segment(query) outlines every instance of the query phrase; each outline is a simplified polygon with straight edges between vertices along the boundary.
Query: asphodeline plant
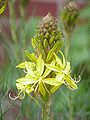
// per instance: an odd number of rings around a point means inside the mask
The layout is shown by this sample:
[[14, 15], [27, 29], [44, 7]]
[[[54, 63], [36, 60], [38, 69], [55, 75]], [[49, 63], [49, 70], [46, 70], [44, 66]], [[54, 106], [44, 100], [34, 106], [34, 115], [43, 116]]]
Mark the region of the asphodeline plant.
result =
[[[16, 98], [13, 99], [15, 99], [20, 98], [18, 99], [23, 99], [25, 96], [25, 94], [28, 94], [30, 97], [32, 92], [34, 94], [33, 98], [37, 103], [37, 101], [39, 97], [42, 102], [42, 104], [39, 103], [42, 109], [42, 120], [49, 120], [53, 119], [50, 117], [52, 117], [50, 113], [51, 98], [52, 94], [60, 88], [63, 84], [65, 85], [72, 90], [77, 89], [76, 80], [71, 77], [71, 71], [70, 62], [68, 61], [67, 60], [64, 55], [61, 51], [60, 49], [62, 48], [64, 41], [64, 36], [62, 31], [58, 26], [56, 18], [54, 18], [49, 12], [43, 19], [39, 25], [38, 24], [36, 35], [31, 39], [32, 45], [35, 51], [34, 53], [30, 53], [26, 51], [25, 52], [26, 55], [28, 59], [28, 61], [25, 61], [16, 66], [18, 68], [23, 69], [24, 73], [24, 77], [22, 74], [23, 77], [17, 79], [16, 82], [16, 86], [18, 90], [18, 94]], [[60, 54], [61, 56], [60, 58], [57, 54]]]

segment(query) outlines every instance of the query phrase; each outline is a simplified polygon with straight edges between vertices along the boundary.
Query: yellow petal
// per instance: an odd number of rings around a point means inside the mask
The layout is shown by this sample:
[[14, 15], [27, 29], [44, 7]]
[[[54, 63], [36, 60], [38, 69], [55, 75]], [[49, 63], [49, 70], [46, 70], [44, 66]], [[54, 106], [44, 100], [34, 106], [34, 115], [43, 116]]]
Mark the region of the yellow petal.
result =
[[63, 58], [63, 67], [65, 67], [65, 58], [62, 52], [59, 50], [59, 51]]
[[41, 76], [44, 70], [44, 62], [41, 55], [39, 55], [39, 57], [37, 59], [37, 64], [36, 68], [37, 66], [37, 71], [40, 76]]
[[69, 63], [67, 60], [66, 65], [64, 72], [67, 74], [70, 72], [70, 61]]
[[68, 77], [66, 77], [65, 80], [66, 82], [69, 87], [69, 88], [73, 89], [77, 89], [77, 85], [75, 83], [72, 78]]

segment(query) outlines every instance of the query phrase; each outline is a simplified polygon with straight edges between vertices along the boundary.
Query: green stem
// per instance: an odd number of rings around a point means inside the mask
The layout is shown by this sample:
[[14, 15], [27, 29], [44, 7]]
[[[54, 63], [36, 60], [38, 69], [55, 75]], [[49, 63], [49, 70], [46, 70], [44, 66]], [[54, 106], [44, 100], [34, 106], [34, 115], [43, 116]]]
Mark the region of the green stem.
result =
[[11, 0], [7, 3], [9, 3], [9, 7], [10, 17], [10, 23], [11, 31], [12, 39], [14, 43], [15, 46], [16, 56], [18, 55], [18, 37], [17, 32], [16, 19], [14, 7], [14, 1]]
[[69, 120], [73, 120], [73, 107], [71, 94], [68, 90], [68, 102], [69, 114]]
[[51, 112], [51, 96], [49, 96], [47, 101], [44, 101], [43, 107], [42, 110], [42, 120], [53, 120], [53, 114]]
[[70, 44], [71, 40], [71, 34], [67, 34], [66, 36], [65, 47], [65, 56], [67, 60], [69, 57]]
[[17, 35], [16, 22], [16, 18], [14, 8], [14, 2], [12, 0], [9, 2], [9, 6], [10, 16], [10, 20], [11, 30], [12, 38], [15, 43], [16, 45], [18, 40]]
[[[69, 53], [70, 49], [71, 37], [71, 33], [66, 33], [66, 37], [65, 46], [65, 55], [66, 59], [70, 59], [69, 56], [70, 58]], [[68, 102], [69, 116], [69, 120], [73, 120], [73, 108], [72, 101], [71, 94], [68, 90], [67, 92], [68, 94]]]

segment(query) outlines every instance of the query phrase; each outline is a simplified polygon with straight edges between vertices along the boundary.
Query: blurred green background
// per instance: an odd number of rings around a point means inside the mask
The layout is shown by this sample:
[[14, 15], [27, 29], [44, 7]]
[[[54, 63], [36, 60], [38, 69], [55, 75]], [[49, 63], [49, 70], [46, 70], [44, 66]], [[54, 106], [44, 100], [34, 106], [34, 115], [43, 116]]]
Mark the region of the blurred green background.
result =
[[[32, 0], [31, 1], [27, 0], [20, 0], [18, 4], [19, 15], [17, 18], [16, 10], [14, 6], [16, 1], [14, 0], [9, 0], [8, 3], [8, 8], [5, 10], [9, 10], [9, 14], [7, 13], [9, 15], [4, 15], [4, 12], [0, 17], [0, 120], [39, 120], [40, 111], [39, 108], [36, 103], [32, 99], [27, 96], [22, 100], [11, 101], [8, 95], [11, 91], [12, 94], [17, 94], [16, 85], [15, 86], [16, 81], [15, 81], [22, 73], [21, 71], [16, 69], [16, 65], [22, 61], [26, 60], [25, 56], [24, 51], [27, 50], [32, 53], [33, 49], [31, 45], [31, 37], [35, 35], [36, 27], [42, 18], [41, 14], [40, 17], [38, 13], [37, 17], [35, 13], [35, 8], [32, 9], [32, 15], [31, 15], [27, 17], [27, 12], [31, 12], [27, 10], [28, 4], [31, 4]], [[69, 52], [72, 69], [73, 73], [71, 74], [76, 74], [81, 76], [81, 80], [78, 85], [78, 89], [74, 91], [67, 90], [69, 89], [64, 87], [62, 87], [52, 96], [53, 98], [52, 103], [52, 107], [54, 118], [54, 120], [90, 120], [90, 5], [88, 1], [88, 0], [86, 2], [82, 0], [81, 2], [85, 6], [80, 10], [80, 14], [78, 23], [73, 33], [72, 33], [70, 50]], [[59, 10], [52, 13], [56, 15], [59, 22], [57, 23], [61, 23], [60, 16], [61, 12], [63, 9], [63, 5], [68, 1], [60, 1], [61, 4], [62, 2], [62, 6]], [[54, 3], [56, 4], [54, 0], [49, 3]], [[51, 9], [53, 9], [52, 6]]]

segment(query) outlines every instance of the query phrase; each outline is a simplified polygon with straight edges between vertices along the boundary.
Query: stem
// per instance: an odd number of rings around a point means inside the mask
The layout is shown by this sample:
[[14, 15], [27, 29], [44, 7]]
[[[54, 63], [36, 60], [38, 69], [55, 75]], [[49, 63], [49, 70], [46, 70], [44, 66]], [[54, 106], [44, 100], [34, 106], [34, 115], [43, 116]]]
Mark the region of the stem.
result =
[[53, 120], [53, 114], [51, 112], [51, 102], [52, 104], [51, 100], [51, 96], [49, 96], [47, 101], [44, 101], [44, 102], [42, 110], [42, 120]]
[[[65, 46], [65, 55], [66, 59], [69, 59], [69, 53], [71, 40], [71, 33], [66, 33], [66, 37]], [[72, 101], [71, 94], [68, 90], [67, 92], [68, 94], [68, 102], [69, 116], [69, 120], [73, 120], [73, 108]]]
[[68, 90], [68, 102], [69, 114], [69, 119], [72, 120], [73, 120], [73, 107], [71, 94]]
[[17, 35], [16, 23], [16, 19], [15, 12], [13, 6], [14, 6], [14, 2], [11, 0], [9, 3], [10, 19], [11, 19], [10, 22], [11, 28], [11, 32], [13, 40], [15, 43], [16, 45], [18, 40]]
[[71, 34], [66, 34], [66, 38], [65, 45], [65, 54], [66, 60], [69, 56], [69, 54], [70, 44], [71, 38]]
[[17, 48], [18, 44], [18, 37], [17, 32], [16, 19], [14, 7], [14, 1], [11, 0], [7, 3], [9, 3], [9, 7], [10, 15], [10, 23], [11, 31], [12, 39], [15, 45], [16, 57], [18, 54], [18, 46]]

